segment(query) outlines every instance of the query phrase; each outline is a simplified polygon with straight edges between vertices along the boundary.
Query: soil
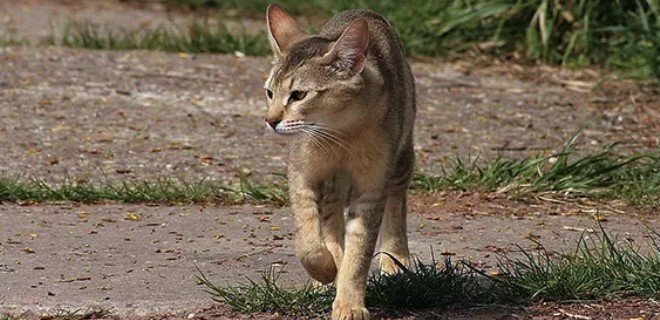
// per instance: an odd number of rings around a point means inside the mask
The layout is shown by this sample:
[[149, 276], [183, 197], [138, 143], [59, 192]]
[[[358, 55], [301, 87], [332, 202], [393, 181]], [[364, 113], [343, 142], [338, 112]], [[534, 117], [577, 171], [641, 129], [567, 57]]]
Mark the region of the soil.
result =
[[[47, 179], [127, 180], [165, 176], [193, 180], [204, 178], [221, 180], [231, 178], [242, 168], [260, 178], [272, 172], [283, 172], [286, 158], [285, 141], [264, 137], [264, 94], [262, 88], [270, 59], [221, 55], [197, 55], [140, 51], [116, 52], [49, 47], [7, 47], [0, 49], [0, 58], [3, 68], [0, 78], [0, 171]], [[433, 173], [446, 161], [455, 157], [513, 157], [557, 151], [579, 128], [584, 128], [575, 148], [585, 153], [617, 141], [620, 154], [656, 149], [660, 143], [660, 110], [657, 99], [658, 88], [634, 82], [609, 80], [614, 76], [591, 70], [569, 71], [554, 68], [495, 63], [482, 66], [473, 62], [413, 61], [418, 93], [418, 117], [416, 125], [416, 143], [419, 169]], [[113, 1], [103, 1], [102, 15], [91, 15], [89, 5], [75, 5], [71, 2], [30, 1], [20, 6], [12, 2], [1, 2], [9, 23], [51, 11], [61, 15], [63, 10], [95, 18], [99, 16], [123, 26], [141, 21], [126, 13], [126, 6]], [[41, 28], [22, 24], [20, 28], [30, 35]], [[149, 19], [160, 12], [148, 11], [144, 18]], [[130, 8], [133, 15], [143, 12]]]
[[[269, 180], [271, 173], [285, 172], [286, 141], [264, 136], [265, 99], [262, 89], [270, 59], [232, 55], [188, 54], [142, 51], [100, 51], [44, 46], [0, 47], [0, 174], [48, 181], [127, 181], [169, 177], [192, 181], [203, 179], [234, 181], [239, 174], [248, 174], [252, 180]], [[292, 284], [308, 281], [291, 250], [291, 217], [288, 209], [263, 206], [184, 206], [101, 204], [92, 206], [66, 203], [25, 206], [0, 204], [0, 312], [36, 317], [60, 308], [105, 307], [121, 318], [282, 318], [276, 315], [241, 316], [213, 303], [194, 281], [196, 265], [215, 282], [235, 284], [273, 265], [286, 265], [284, 279]], [[622, 79], [601, 70], [569, 70], [488, 59], [452, 61], [416, 58], [411, 61], [419, 92], [416, 143], [419, 169], [432, 174], [453, 157], [519, 157], [556, 152], [579, 128], [584, 128], [575, 146], [581, 154], [617, 141], [620, 155], [655, 150], [660, 146], [660, 111], [657, 85]], [[412, 251], [426, 260], [433, 253], [457, 259], [467, 258], [485, 268], [494, 268], [497, 254], [515, 254], [515, 243], [534, 250], [538, 239], [551, 251], [571, 250], [580, 236], [593, 237], [589, 230], [598, 230], [598, 221], [621, 241], [645, 244], [646, 224], [658, 227], [657, 208], [627, 206], [621, 203], [580, 199], [568, 201], [540, 197], [518, 201], [492, 194], [468, 193], [442, 193], [412, 196], [409, 229]], [[116, 1], [0, 1], [0, 27], [37, 42], [48, 36], [49, 24], [62, 25], [68, 16], [88, 18], [112, 28], [187, 19], [197, 13], [173, 11], [158, 4], [145, 5]], [[469, 319], [587, 319], [652, 319], [660, 313], [657, 301], [621, 300], [561, 304], [551, 303], [517, 309], [469, 309], [430, 311], [419, 314], [402, 314], [396, 318]], [[262, 24], [247, 19], [246, 28], [258, 31]]]

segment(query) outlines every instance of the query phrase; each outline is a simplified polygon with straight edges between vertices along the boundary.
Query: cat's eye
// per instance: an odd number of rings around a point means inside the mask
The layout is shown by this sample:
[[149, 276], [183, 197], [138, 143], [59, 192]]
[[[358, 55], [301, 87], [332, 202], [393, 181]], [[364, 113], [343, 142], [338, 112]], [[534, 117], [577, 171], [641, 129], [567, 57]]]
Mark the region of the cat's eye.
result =
[[295, 101], [299, 101], [305, 98], [307, 94], [307, 91], [306, 91], [294, 90], [296, 91], [292, 91], [289, 98], [289, 102]]
[[266, 95], [268, 99], [272, 99], [273, 98], [273, 94], [272, 90], [268, 89], [266, 89]]

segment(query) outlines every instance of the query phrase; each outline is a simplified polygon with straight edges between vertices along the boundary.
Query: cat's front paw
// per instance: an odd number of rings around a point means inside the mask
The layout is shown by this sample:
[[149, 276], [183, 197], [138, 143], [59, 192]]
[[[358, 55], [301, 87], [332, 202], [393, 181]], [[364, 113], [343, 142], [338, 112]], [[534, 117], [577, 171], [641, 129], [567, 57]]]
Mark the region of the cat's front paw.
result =
[[347, 303], [343, 303], [340, 301], [336, 300], [333, 304], [332, 313], [332, 320], [366, 320], [370, 319], [368, 310], [364, 307], [360, 307]]
[[322, 283], [323, 284], [327, 284], [334, 281], [337, 273], [337, 269], [334, 262], [333, 257], [327, 249], [323, 248], [315, 252], [296, 253], [304, 268], [313, 279]]

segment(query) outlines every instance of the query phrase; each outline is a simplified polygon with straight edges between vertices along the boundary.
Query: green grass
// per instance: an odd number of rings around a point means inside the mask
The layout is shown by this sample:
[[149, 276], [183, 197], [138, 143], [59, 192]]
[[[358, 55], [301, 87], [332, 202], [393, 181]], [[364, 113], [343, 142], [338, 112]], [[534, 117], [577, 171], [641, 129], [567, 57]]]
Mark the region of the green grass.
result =
[[578, 157], [568, 147], [562, 152], [548, 156], [530, 157], [518, 160], [499, 158], [490, 161], [482, 160], [467, 161], [457, 158], [444, 167], [439, 175], [429, 175], [425, 173], [419, 173], [414, 177], [413, 188], [429, 191], [446, 190], [475, 190], [485, 192], [494, 192], [506, 194], [512, 197], [518, 197], [542, 193], [563, 196], [584, 196], [622, 199], [632, 204], [656, 206], [660, 204], [660, 153], [656, 152], [622, 158], [614, 157], [612, 146], [597, 152]]
[[214, 285], [198, 267], [198, 274], [197, 279], [199, 283], [205, 286], [205, 291], [211, 295], [213, 300], [226, 303], [235, 310], [245, 313], [265, 312], [287, 314], [301, 316], [309, 316], [317, 314], [321, 310], [327, 310], [331, 307], [334, 294], [332, 288], [324, 286], [316, 286], [310, 283], [298, 288], [282, 286], [279, 280], [282, 270], [274, 268], [262, 273], [261, 278], [256, 281], [247, 278], [248, 284], [244, 286], [234, 287], [222, 287]]
[[29, 41], [23, 38], [15, 36], [15, 35], [7, 33], [3, 34], [4, 33], [0, 33], [0, 47], [9, 46], [17, 46], [28, 45]]
[[[382, 311], [431, 309], [451, 307], [502, 305], [521, 305], [544, 301], [563, 301], [617, 299], [627, 297], [660, 298], [660, 234], [649, 229], [650, 244], [643, 249], [618, 241], [601, 228], [601, 234], [592, 235], [591, 240], [581, 240], [573, 253], [552, 254], [542, 249], [532, 251], [520, 249], [522, 254], [517, 257], [502, 256], [495, 276], [470, 266], [469, 262], [453, 263], [448, 259], [439, 267], [435, 261], [425, 263], [417, 259], [413, 267], [393, 275], [372, 275], [368, 282], [366, 301], [368, 307]], [[247, 283], [233, 287], [215, 285], [200, 270], [197, 278], [214, 300], [226, 303], [236, 310], [246, 313], [263, 312], [297, 316], [317, 315], [327, 312], [331, 306], [335, 290], [331, 287], [316, 287], [309, 285], [297, 288], [287, 287], [278, 282], [279, 273], [271, 270], [255, 281], [248, 279]]]
[[629, 296], [655, 298], [660, 297], [660, 234], [650, 228], [650, 240], [648, 252], [642, 253], [633, 243], [626, 240], [618, 241], [604, 231], [601, 224], [601, 233], [590, 236], [589, 240], [581, 239], [574, 253], [564, 254], [554, 260], [546, 251], [537, 256], [521, 249], [525, 256], [522, 260], [506, 259], [501, 267], [507, 276], [496, 280], [519, 289], [521, 296], [533, 301], [558, 300], [562, 301], [579, 300], [612, 299]]
[[[519, 59], [571, 66], [597, 65], [616, 70], [627, 76], [641, 78], [658, 78], [660, 74], [660, 25], [658, 0], [577, 0], [573, 1], [551, 0], [414, 0], [404, 3], [393, 0], [310, 0], [282, 0], [276, 2], [293, 14], [325, 19], [342, 10], [357, 8], [369, 8], [382, 14], [395, 25], [410, 54], [428, 56], [458, 56], [467, 52], [490, 55], [503, 59]], [[246, 1], [230, 0], [167, 0], [171, 4], [192, 7], [208, 6], [218, 8], [220, 16], [217, 24], [194, 22], [188, 27], [172, 25], [118, 30], [106, 30], [88, 21], [71, 21], [65, 27], [61, 36], [51, 36], [48, 43], [74, 47], [121, 50], [137, 49], [200, 53], [232, 53], [239, 51], [248, 55], [269, 55], [270, 50], [264, 33], [230, 32], [222, 22], [229, 12], [237, 12], [243, 16], [262, 19], [269, 0]], [[20, 39], [0, 38], [0, 45], [26, 44]]]
[[[432, 174], [418, 172], [414, 177], [412, 188], [415, 192], [430, 193], [438, 191], [465, 191], [496, 192], [512, 198], [532, 197], [540, 194], [555, 197], [580, 197], [620, 199], [632, 205], [660, 206], [660, 156], [658, 152], [621, 158], [614, 157], [613, 149], [609, 147], [597, 152], [578, 157], [568, 148], [556, 155], [529, 157], [518, 160], [504, 159], [465, 161], [458, 158], [444, 167], [440, 173]], [[168, 178], [130, 182], [78, 183], [68, 180], [53, 184], [49, 184], [37, 179], [0, 178], [0, 201], [25, 202], [72, 201], [91, 203], [103, 201], [114, 201], [131, 203], [142, 202], [194, 203], [215, 202], [232, 202], [267, 203], [285, 206], [288, 202], [286, 181], [281, 174], [266, 183], [255, 184], [243, 176], [237, 185], [205, 180], [194, 182], [173, 180]]]
[[103, 201], [114, 201], [130, 203], [152, 202], [185, 203], [226, 202], [234, 203], [236, 202], [267, 203], [279, 205], [284, 205], [287, 201], [286, 190], [273, 183], [256, 185], [243, 178], [237, 186], [230, 185], [223, 183], [204, 180], [196, 182], [177, 181], [170, 179], [160, 179], [152, 181], [94, 184], [79, 184], [68, 180], [56, 185], [50, 185], [40, 180], [24, 180], [12, 178], [0, 178], [0, 201], [25, 202], [72, 201], [87, 203], [93, 203]]
[[230, 31], [225, 25], [220, 22], [213, 24], [206, 22], [193, 21], [189, 26], [185, 27], [174, 25], [115, 30], [105, 28], [86, 20], [77, 21], [73, 20], [67, 23], [59, 36], [51, 35], [48, 44], [93, 49], [124, 50], [141, 49], [193, 53], [231, 53], [240, 52], [247, 55], [265, 55], [270, 53], [270, 48], [267, 43], [265, 33], [252, 34], [245, 32], [236, 33]]
[[[369, 8], [386, 16], [397, 28], [409, 52], [418, 55], [438, 56], [469, 51], [491, 54], [505, 58], [519, 55], [527, 59], [571, 66], [598, 65], [621, 71], [631, 77], [659, 77], [660, 73], [660, 26], [658, 0], [580, 0], [572, 1], [550, 0], [415, 0], [404, 3], [393, 0], [338, 0], [334, 1], [320, 0], [303, 1], [299, 0], [281, 0], [276, 2], [293, 14], [300, 15], [327, 17], [342, 10], [354, 8]], [[219, 8], [222, 12], [233, 10], [247, 15], [262, 16], [270, 0], [247, 1], [229, 0], [168, 0], [173, 4], [195, 7], [210, 6]]]

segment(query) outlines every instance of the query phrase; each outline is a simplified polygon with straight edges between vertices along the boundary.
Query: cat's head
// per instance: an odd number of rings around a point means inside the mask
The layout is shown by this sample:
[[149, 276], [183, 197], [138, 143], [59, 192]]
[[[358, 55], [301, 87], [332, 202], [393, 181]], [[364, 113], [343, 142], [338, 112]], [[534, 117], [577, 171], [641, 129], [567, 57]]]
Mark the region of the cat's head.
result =
[[365, 98], [361, 93], [365, 85], [363, 75], [367, 61], [366, 54], [369, 41], [368, 23], [362, 19], [351, 22], [338, 39], [330, 39], [320, 36], [310, 36], [301, 31], [294, 19], [278, 6], [273, 4], [267, 8], [267, 22], [270, 42], [274, 55], [273, 67], [265, 84], [265, 93], [268, 105], [268, 113], [266, 119], [268, 129], [284, 135], [301, 133], [312, 134], [319, 131], [341, 133], [367, 115], [365, 110], [356, 106]]

